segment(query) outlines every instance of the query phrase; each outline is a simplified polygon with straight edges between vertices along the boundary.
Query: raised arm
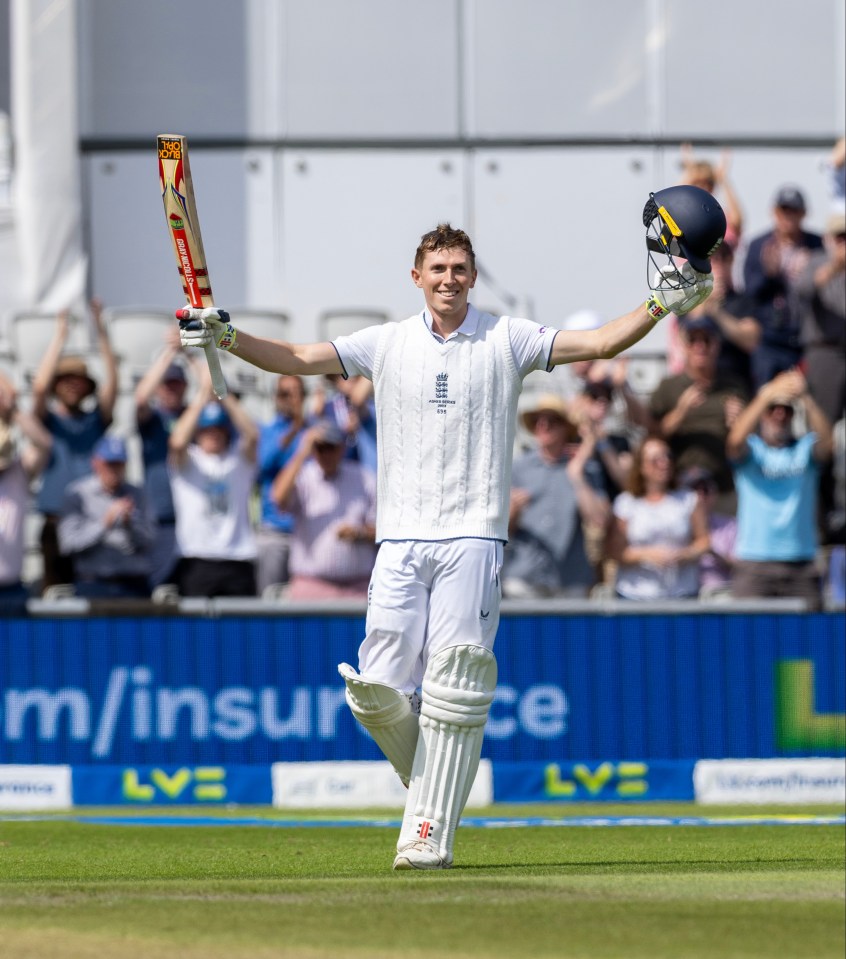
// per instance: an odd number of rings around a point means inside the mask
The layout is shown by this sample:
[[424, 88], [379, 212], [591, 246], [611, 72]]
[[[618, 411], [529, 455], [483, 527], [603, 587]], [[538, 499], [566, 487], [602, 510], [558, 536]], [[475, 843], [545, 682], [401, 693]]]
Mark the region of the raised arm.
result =
[[16, 424], [27, 443], [20, 452], [20, 462], [29, 479], [33, 479], [43, 471], [49, 457], [52, 446], [52, 438], [49, 432], [44, 426], [31, 412], [25, 411], [18, 406], [16, 391], [13, 382], [0, 372], [0, 421], [12, 426]]
[[229, 314], [222, 310], [210, 309], [186, 309], [177, 311], [177, 317], [180, 321], [180, 338], [183, 346], [204, 348], [208, 343], [213, 343], [220, 349], [228, 351], [249, 363], [269, 372], [284, 374], [308, 375], [334, 373], [343, 374], [344, 370], [334, 346], [330, 343], [297, 344], [257, 337], [237, 329], [231, 324]]
[[165, 346], [139, 382], [135, 391], [136, 417], [142, 422], [148, 420], [152, 413], [150, 403], [167, 370], [181, 351], [181, 346], [178, 330], [174, 328], [167, 331], [165, 335]]
[[551, 356], [551, 365], [594, 359], [610, 359], [637, 343], [653, 329], [657, 322], [671, 312], [681, 315], [695, 308], [709, 296], [713, 286], [713, 275], [697, 272], [686, 262], [680, 272], [690, 285], [679, 289], [653, 290], [644, 304], [594, 330], [580, 331], [560, 331], [556, 335]]
[[240, 402], [233, 394], [229, 393], [220, 401], [230, 418], [235, 429], [239, 435], [241, 452], [245, 459], [251, 462], [255, 462], [256, 458], [259, 432], [255, 422]]
[[107, 425], [112, 422], [117, 393], [118, 380], [117, 373], [117, 362], [104, 321], [102, 303], [98, 298], [93, 298], [90, 305], [98, 347], [103, 365], [104, 378], [97, 392], [97, 400], [103, 420]]
[[280, 509], [284, 510], [293, 491], [297, 477], [307, 459], [312, 455], [314, 447], [321, 435], [322, 431], [320, 426], [315, 426], [308, 429], [303, 436], [296, 451], [286, 465], [276, 476], [271, 487], [270, 496], [275, 505]]
[[817, 462], [826, 462], [831, 458], [834, 446], [832, 425], [824, 412], [806, 389], [798, 399], [804, 407], [809, 429], [816, 434], [817, 438], [814, 447], [813, 455]]
[[212, 400], [212, 390], [210, 377], [206, 376], [202, 381], [191, 402], [174, 424], [168, 441], [169, 453], [171, 460], [176, 466], [180, 467], [184, 464], [187, 450], [195, 431], [197, 423], [204, 406]]
[[67, 310], [63, 310], [58, 313], [53, 336], [44, 354], [34, 377], [32, 386], [33, 394], [33, 413], [38, 419], [43, 421], [46, 415], [51, 385], [59, 359], [66, 343], [69, 331], [69, 314]]

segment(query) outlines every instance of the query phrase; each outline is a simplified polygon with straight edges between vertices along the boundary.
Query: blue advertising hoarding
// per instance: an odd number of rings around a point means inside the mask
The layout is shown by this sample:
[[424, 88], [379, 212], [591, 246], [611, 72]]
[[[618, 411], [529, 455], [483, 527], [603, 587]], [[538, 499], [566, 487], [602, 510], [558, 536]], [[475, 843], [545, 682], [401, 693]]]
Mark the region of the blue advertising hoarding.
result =
[[[377, 759], [381, 755], [349, 715], [336, 666], [341, 661], [355, 661], [364, 626], [360, 616], [320, 616], [79, 618], [0, 621], [0, 763], [54, 763], [180, 767], [211, 767], [303, 760]], [[503, 617], [496, 645], [500, 680], [487, 729], [483, 755], [498, 762], [607, 762], [846, 754], [846, 663], [842, 614], [709, 615], [540, 615]]]

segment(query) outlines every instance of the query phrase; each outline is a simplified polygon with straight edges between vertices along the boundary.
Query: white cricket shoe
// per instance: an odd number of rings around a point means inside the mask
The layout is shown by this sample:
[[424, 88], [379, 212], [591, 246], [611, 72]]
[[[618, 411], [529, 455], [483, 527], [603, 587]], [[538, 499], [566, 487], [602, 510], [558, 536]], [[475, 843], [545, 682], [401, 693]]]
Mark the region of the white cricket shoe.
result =
[[433, 846], [423, 840], [415, 840], [404, 846], [402, 850], [398, 852], [393, 864], [393, 870], [428, 870], [447, 869], [452, 866], [452, 860], [446, 861]]

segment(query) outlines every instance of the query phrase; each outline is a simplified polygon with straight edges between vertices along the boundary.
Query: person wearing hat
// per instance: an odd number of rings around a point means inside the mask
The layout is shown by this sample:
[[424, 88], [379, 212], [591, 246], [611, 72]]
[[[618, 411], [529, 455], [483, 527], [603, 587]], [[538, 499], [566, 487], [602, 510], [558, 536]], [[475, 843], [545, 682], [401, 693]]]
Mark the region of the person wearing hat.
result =
[[185, 396], [188, 383], [185, 365], [179, 361], [182, 352], [177, 330], [170, 330], [166, 333], [164, 348], [137, 385], [134, 396], [136, 421], [141, 444], [145, 488], [153, 506], [157, 522], [157, 530], [151, 578], [152, 589], [169, 580], [177, 560], [175, 528], [175, 515], [167, 466], [169, 436], [175, 423], [186, 409]]
[[588, 432], [579, 444], [579, 431], [564, 400], [553, 394], [545, 394], [521, 415], [524, 425], [534, 438], [535, 449], [517, 458], [513, 464], [509, 522], [509, 541], [503, 557], [503, 595], [510, 598], [585, 597], [597, 579], [586, 550], [585, 527], [604, 530], [611, 512], [598, 462], [593, 457], [595, 446], [593, 434]]
[[105, 326], [100, 302], [92, 299], [91, 310], [103, 372], [103, 382], [98, 386], [83, 357], [62, 354], [69, 336], [69, 317], [66, 310], [57, 315], [55, 332], [33, 380], [33, 412], [53, 437], [52, 450], [36, 500], [37, 509], [44, 517], [41, 538], [43, 565], [42, 589], [61, 583], [73, 582], [72, 564], [59, 551], [57, 533], [58, 519], [66, 487], [75, 480], [90, 474], [92, 453], [95, 445], [111, 424], [117, 393], [117, 365]]
[[773, 228], [751, 240], [744, 263], [744, 289], [751, 302], [752, 314], [761, 326], [761, 343], [752, 355], [753, 385], [757, 388], [770, 381], [779, 373], [794, 368], [802, 358], [800, 321], [791, 294], [791, 287], [804, 268], [810, 253], [823, 245], [820, 235], [804, 230], [802, 224], [806, 214], [806, 202], [800, 188], [786, 184], [778, 190], [773, 201]]
[[[734, 423], [727, 440], [727, 452], [734, 469], [738, 499], [737, 566], [734, 573], [732, 593], [737, 598], [802, 597], [810, 610], [821, 607], [821, 587], [816, 562], [818, 546], [818, 495], [819, 467], [831, 457], [833, 442], [831, 425], [808, 391], [807, 381], [797, 369], [780, 374], [762, 387]], [[794, 434], [794, 414], [797, 404], [803, 407], [809, 431], [797, 439]]]
[[75, 591], [77, 595], [91, 599], [146, 598], [150, 595], [149, 583], [155, 527], [155, 519], [143, 489], [126, 481], [127, 446], [122, 437], [106, 434], [95, 446], [91, 460], [92, 474], [76, 480], [66, 489], [58, 525], [58, 538], [61, 551], [73, 562]]
[[289, 598], [305, 600], [344, 598], [366, 599], [376, 554], [375, 538], [376, 490], [375, 474], [361, 463], [346, 457], [347, 435], [333, 420], [323, 419], [306, 431], [295, 453], [273, 482], [270, 495], [278, 508], [289, 511], [295, 520], [291, 540]]
[[725, 450], [725, 444], [731, 424], [749, 398], [749, 385], [736, 376], [721, 372], [718, 367], [721, 344], [720, 330], [714, 320], [705, 313], [692, 311], [679, 322], [684, 363], [683, 372], [663, 378], [650, 398], [650, 409], [658, 425], [658, 432], [669, 444], [677, 469], [681, 471], [693, 466], [700, 466], [712, 471], [718, 485], [717, 508], [730, 515], [736, 510], [732, 475]]
[[195, 364], [200, 384], [193, 399], [174, 425], [170, 435], [168, 464], [176, 523], [176, 545], [180, 559], [173, 577], [182, 597], [256, 596], [255, 562], [257, 554], [256, 539], [250, 516], [250, 503], [256, 472], [257, 427], [233, 393], [229, 393], [221, 402], [214, 401], [208, 368], [204, 360]]
[[[22, 581], [25, 548], [24, 537], [24, 523], [29, 503], [31, 483], [40, 475], [49, 457], [52, 441], [50, 434], [34, 416], [18, 407], [16, 391], [11, 381], [0, 372], [0, 615], [10, 616], [25, 613], [28, 591]], [[16, 429], [27, 443], [19, 449], [15, 437]]]

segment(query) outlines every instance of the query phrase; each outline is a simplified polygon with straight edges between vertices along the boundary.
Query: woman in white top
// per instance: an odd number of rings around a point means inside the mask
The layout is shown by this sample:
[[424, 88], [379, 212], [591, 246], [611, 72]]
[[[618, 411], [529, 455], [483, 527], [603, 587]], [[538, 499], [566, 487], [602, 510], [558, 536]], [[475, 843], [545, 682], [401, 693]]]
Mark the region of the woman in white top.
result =
[[618, 563], [616, 590], [620, 597], [635, 600], [656, 600], [695, 597], [699, 590], [699, 559], [708, 550], [710, 541], [704, 507], [692, 490], [676, 489], [673, 461], [668, 445], [660, 437], [647, 437], [636, 452], [627, 491], [620, 494], [614, 502], [614, 517], [608, 547], [609, 556]]

